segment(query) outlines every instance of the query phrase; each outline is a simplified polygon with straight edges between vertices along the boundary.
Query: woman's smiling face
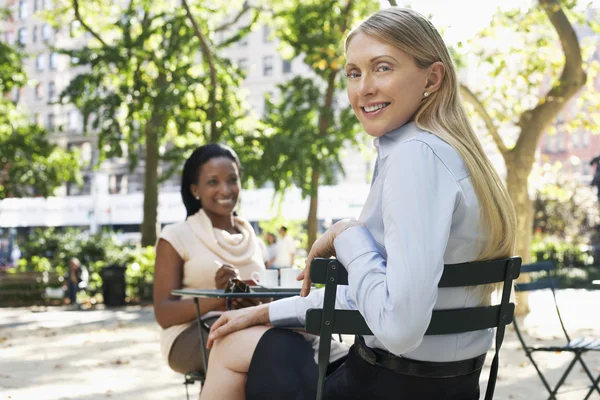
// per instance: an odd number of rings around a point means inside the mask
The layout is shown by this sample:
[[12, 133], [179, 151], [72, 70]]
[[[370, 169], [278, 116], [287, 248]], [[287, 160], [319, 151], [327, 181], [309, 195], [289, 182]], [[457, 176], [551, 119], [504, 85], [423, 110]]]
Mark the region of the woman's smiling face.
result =
[[350, 103], [362, 126], [369, 135], [377, 137], [400, 127], [410, 121], [417, 110], [423, 98], [429, 74], [428, 69], [422, 69], [417, 66], [413, 58], [401, 50], [389, 44], [380, 41], [360, 31], [351, 38], [346, 51], [347, 61], [345, 72], [348, 78], [347, 92]]

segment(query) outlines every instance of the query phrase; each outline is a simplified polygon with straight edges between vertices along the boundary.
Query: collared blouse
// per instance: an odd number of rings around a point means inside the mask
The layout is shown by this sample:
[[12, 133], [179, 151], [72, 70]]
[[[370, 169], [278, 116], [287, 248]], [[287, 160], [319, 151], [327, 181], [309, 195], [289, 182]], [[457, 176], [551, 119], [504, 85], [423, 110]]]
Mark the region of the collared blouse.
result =
[[[485, 230], [480, 225], [479, 205], [465, 164], [455, 149], [432, 133], [422, 130], [413, 122], [375, 139], [378, 159], [373, 183], [359, 219], [365, 225], [348, 228], [335, 239], [334, 244], [337, 258], [348, 269], [349, 285], [338, 287], [336, 308], [360, 310], [374, 336], [365, 336], [367, 345], [386, 350], [397, 355], [416, 360], [444, 362], [468, 359], [481, 355], [492, 346], [493, 329], [450, 335], [424, 336], [434, 309], [444, 309], [474, 307], [482, 304], [480, 292], [471, 288], [437, 288], [444, 265], [474, 261], [486, 240]], [[269, 309], [270, 322], [275, 326], [288, 327], [303, 326], [307, 309], [322, 307], [324, 290], [314, 290], [306, 297], [295, 297], [271, 303]]]

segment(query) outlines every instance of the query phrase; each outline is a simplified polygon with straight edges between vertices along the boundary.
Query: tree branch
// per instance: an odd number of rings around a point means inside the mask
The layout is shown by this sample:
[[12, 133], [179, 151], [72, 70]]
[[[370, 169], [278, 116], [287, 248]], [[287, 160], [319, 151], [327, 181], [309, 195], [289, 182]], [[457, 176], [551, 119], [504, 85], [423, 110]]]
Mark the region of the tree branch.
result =
[[489, 133], [492, 137], [498, 149], [504, 157], [509, 151], [502, 139], [492, 119], [483, 105], [479, 100], [475, 94], [464, 84], [460, 84], [460, 92], [464, 100], [465, 100], [472, 104], [475, 109], [477, 113], [483, 120]]
[[201, 32], [192, 14], [189, 6], [187, 0], [182, 0], [182, 4], [185, 9], [189, 19], [192, 25], [196, 36], [199, 40], [203, 57], [206, 61], [209, 67], [210, 87], [208, 88], [209, 94], [209, 100], [208, 98], [209, 105], [208, 118], [211, 125], [209, 140], [212, 142], [218, 141], [219, 137], [217, 132], [216, 109], [216, 94], [217, 86], [216, 71], [211, 50], [209, 45], [204, 36]]
[[521, 133], [517, 142], [517, 146], [526, 148], [530, 151], [535, 148], [544, 129], [558, 114], [570, 98], [576, 94], [585, 84], [587, 78], [583, 68], [581, 50], [578, 39], [572, 25], [561, 7], [559, 0], [539, 0], [540, 4], [547, 15], [558, 35], [565, 58], [564, 68], [558, 81], [538, 103], [535, 108], [523, 114], [518, 123], [521, 128]]
[[393, 6], [397, 6], [396, 0], [389, 0], [390, 5]]
[[242, 16], [252, 9], [260, 10], [264, 10], [261, 7], [249, 6], [246, 4], [238, 14], [237, 14], [235, 18], [229, 22], [223, 24], [219, 26], [214, 29], [214, 32], [218, 32], [226, 30], [230, 27], [234, 25], [240, 20]]
[[78, 0], [73, 0], [73, 5], [75, 17], [86, 30], [104, 46], [108, 46], [105, 41], [103, 41], [101, 37], [86, 24], [83, 20], [80, 14], [79, 8], [79, 4]]

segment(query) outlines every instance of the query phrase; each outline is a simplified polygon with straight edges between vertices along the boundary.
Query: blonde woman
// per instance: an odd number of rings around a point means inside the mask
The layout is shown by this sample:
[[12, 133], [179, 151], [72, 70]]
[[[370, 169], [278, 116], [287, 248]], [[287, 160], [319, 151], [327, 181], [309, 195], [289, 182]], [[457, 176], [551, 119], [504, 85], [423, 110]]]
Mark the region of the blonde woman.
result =
[[[350, 33], [345, 43], [349, 101], [364, 129], [374, 140], [378, 155], [373, 184], [358, 221], [348, 220], [337, 223], [315, 243], [307, 258], [335, 256], [349, 269], [349, 286], [339, 288], [336, 308], [359, 309], [374, 335], [352, 346], [340, 359], [338, 346], [331, 361], [325, 392], [326, 399], [478, 399], [481, 365], [492, 342], [493, 332], [488, 330], [452, 335], [424, 336], [433, 309], [470, 307], [488, 303], [493, 287], [482, 290], [467, 288], [437, 289], [444, 263], [450, 264], [512, 256], [515, 239], [515, 215], [506, 191], [471, 128], [459, 95], [455, 67], [440, 34], [425, 17], [410, 9], [390, 8], [376, 12]], [[312, 338], [284, 328], [303, 326], [306, 309], [321, 307], [323, 292], [317, 289], [309, 294], [310, 283], [305, 273], [302, 296], [224, 314], [212, 327], [208, 343], [212, 348], [207, 380], [201, 399], [315, 399], [317, 373]], [[365, 347], [393, 359], [397, 369], [369, 363], [362, 358]]]

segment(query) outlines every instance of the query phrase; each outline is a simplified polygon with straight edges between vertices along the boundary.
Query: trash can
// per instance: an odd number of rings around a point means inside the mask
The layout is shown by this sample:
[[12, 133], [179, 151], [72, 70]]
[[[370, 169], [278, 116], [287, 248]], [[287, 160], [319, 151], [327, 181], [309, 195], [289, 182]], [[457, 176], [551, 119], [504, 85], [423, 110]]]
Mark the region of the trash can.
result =
[[113, 307], [125, 305], [126, 290], [125, 275], [126, 267], [117, 265], [113, 265], [102, 268], [101, 275], [103, 282], [102, 290], [104, 303], [107, 307]]

